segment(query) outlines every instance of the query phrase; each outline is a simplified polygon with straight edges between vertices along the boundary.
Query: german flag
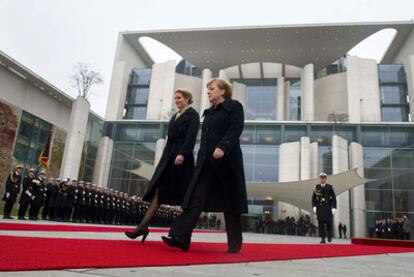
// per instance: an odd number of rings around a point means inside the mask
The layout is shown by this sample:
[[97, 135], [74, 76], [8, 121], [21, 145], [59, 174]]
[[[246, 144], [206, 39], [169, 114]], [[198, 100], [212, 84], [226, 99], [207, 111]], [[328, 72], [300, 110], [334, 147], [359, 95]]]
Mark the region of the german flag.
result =
[[39, 161], [40, 166], [44, 168], [48, 168], [49, 164], [49, 155], [50, 145], [52, 133], [51, 132], [48, 136], [47, 140], [42, 149], [40, 153], [38, 161]]

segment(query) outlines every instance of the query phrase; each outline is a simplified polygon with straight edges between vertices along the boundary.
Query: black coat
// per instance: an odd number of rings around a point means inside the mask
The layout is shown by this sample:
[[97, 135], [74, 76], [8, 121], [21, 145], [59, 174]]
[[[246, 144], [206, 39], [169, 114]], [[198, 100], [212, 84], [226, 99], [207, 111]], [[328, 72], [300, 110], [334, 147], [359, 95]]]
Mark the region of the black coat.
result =
[[320, 221], [332, 221], [332, 213], [331, 209], [335, 208], [335, 210], [337, 206], [336, 197], [333, 188], [330, 184], [325, 184], [325, 188], [322, 188], [321, 184], [317, 184], [313, 192], [312, 199], [312, 206], [317, 208], [317, 219]]
[[13, 173], [10, 173], [6, 181], [5, 186], [5, 193], [3, 197], [3, 200], [7, 202], [12, 202], [13, 204], [16, 200], [17, 196], [20, 191], [21, 175], [19, 175], [15, 172], [11, 172]]
[[[192, 176], [194, 168], [194, 157], [193, 152], [200, 123], [199, 115], [193, 108], [189, 107], [176, 121], [176, 113], [169, 122], [168, 131], [168, 138], [160, 160], [157, 166], [150, 182], [143, 196], [144, 201], [151, 201], [156, 187], [159, 187], [159, 203], [174, 205], [181, 205], [185, 193]], [[174, 165], [174, 161], [178, 155], [184, 155], [184, 162], [178, 166]]]
[[[197, 159], [197, 163], [192, 180], [185, 196], [182, 207], [187, 208], [195, 188], [204, 181], [206, 202], [203, 210], [207, 212], [248, 213], [247, 197], [242, 154], [239, 141], [240, 136], [243, 130], [244, 122], [244, 114], [242, 105], [237, 101], [229, 99], [220, 104], [215, 108], [206, 109], [203, 114], [204, 118], [202, 129], [201, 141]], [[225, 153], [222, 159], [213, 159], [213, 153], [217, 147], [222, 149]]]
[[31, 196], [33, 192], [32, 182], [33, 178], [26, 176], [23, 180], [23, 186], [22, 191], [20, 197], [19, 204], [21, 205], [28, 206], [31, 202]]

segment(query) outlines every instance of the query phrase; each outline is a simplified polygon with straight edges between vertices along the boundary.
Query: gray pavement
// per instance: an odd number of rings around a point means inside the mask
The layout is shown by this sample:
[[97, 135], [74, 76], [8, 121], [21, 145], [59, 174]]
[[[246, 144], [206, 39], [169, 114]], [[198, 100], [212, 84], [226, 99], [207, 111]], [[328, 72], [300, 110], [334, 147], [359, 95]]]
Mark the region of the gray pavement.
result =
[[[414, 276], [414, 253], [379, 255], [333, 258], [294, 260], [284, 261], [220, 264], [185, 266], [126, 268], [94, 269], [76, 269], [53, 271], [0, 272], [0, 276], [66, 276], [70, 277], [113, 276], [226, 276], [334, 276]], [[0, 235], [30, 236], [49, 237], [111, 239], [126, 239], [122, 233], [65, 232], [5, 231], [0, 231]], [[244, 233], [244, 242], [267, 243], [291, 243], [310, 244], [319, 242], [318, 238], [286, 236], [248, 233]], [[225, 233], [196, 233], [193, 241], [222, 242], [226, 241]], [[152, 233], [147, 239], [158, 241], [164, 233]], [[349, 240], [334, 239], [334, 243], [349, 244]], [[38, 221], [33, 224], [64, 224], [66, 223], [46, 222]], [[20, 223], [20, 221], [14, 220], [7, 222]], [[6, 222], [5, 220], [0, 220], [0, 222]], [[126, 226], [116, 226], [122, 228]]]

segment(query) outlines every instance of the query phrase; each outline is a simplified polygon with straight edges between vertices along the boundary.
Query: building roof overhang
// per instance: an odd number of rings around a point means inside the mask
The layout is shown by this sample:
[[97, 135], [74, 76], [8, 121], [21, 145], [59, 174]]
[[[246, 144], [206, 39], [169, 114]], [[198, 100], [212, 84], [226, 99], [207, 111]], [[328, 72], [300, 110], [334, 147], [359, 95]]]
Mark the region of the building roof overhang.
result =
[[[194, 65], [200, 68], [208, 68], [215, 71], [237, 65], [256, 62], [271, 62], [287, 64], [302, 67], [310, 63], [314, 64], [316, 71], [323, 68], [337, 60], [364, 39], [381, 30], [389, 28], [395, 29], [397, 33], [384, 58], [384, 62], [390, 62], [414, 26], [414, 22], [408, 21], [406, 22], [396, 22], [362, 23], [289, 25], [249, 27], [168, 30], [125, 32], [121, 33], [141, 56], [146, 52], [138, 38], [147, 37], [157, 40], [170, 48]], [[147, 55], [145, 58], [149, 64], [153, 63]]]

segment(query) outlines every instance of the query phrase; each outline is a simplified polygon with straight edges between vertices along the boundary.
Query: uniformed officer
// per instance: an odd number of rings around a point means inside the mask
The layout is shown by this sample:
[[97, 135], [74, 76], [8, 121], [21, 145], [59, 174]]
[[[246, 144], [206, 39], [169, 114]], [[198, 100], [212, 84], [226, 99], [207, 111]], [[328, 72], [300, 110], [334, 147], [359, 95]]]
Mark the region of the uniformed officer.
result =
[[42, 214], [42, 219], [45, 220], [49, 219], [50, 209], [50, 204], [52, 196], [55, 179], [53, 178], [49, 178], [47, 183], [46, 186], [46, 196], [45, 203], [43, 207]]
[[18, 194], [20, 190], [21, 176], [21, 172], [24, 168], [23, 165], [16, 165], [14, 171], [10, 173], [6, 181], [5, 186], [5, 193], [3, 199], [5, 201], [4, 212], [3, 218], [8, 219], [13, 219], [11, 216], [11, 212], [14, 204], [16, 200]]
[[317, 215], [318, 222], [319, 228], [319, 234], [321, 238], [320, 243], [325, 243], [325, 238], [327, 237], [330, 243], [332, 239], [332, 216], [336, 211], [336, 196], [333, 189], [331, 185], [326, 183], [327, 179], [327, 174], [323, 172], [319, 174], [320, 183], [315, 186], [312, 197], [312, 202], [313, 210]]
[[32, 180], [34, 179], [35, 175], [34, 169], [30, 168], [27, 173], [27, 174], [23, 180], [23, 186], [19, 202], [18, 219], [22, 220], [26, 220], [25, 215], [29, 207], [31, 200], [31, 199], [33, 192]]
[[39, 175], [32, 180], [33, 188], [33, 193], [31, 197], [32, 200], [30, 205], [29, 212], [29, 220], [38, 220], [38, 214], [40, 210], [40, 209], [43, 205], [46, 197], [46, 186], [44, 182], [45, 181], [46, 173], [43, 169], [37, 174]]

